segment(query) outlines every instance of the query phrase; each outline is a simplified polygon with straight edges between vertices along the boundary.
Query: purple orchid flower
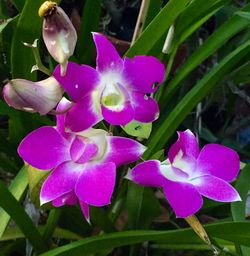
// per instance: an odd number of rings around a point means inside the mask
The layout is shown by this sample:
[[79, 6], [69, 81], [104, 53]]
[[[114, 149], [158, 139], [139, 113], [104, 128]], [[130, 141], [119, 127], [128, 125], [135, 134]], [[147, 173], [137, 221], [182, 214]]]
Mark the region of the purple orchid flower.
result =
[[[114, 189], [116, 177], [116, 168], [124, 164], [127, 164], [138, 160], [145, 150], [143, 145], [131, 139], [121, 137], [111, 136], [105, 130], [91, 128], [79, 133], [71, 133], [65, 132], [65, 115], [57, 115], [57, 127], [44, 126], [32, 132], [25, 137], [19, 146], [18, 152], [24, 161], [38, 169], [46, 170], [53, 169], [51, 173], [45, 181], [42, 186], [40, 194], [40, 203], [44, 204], [52, 201], [53, 206], [60, 206], [66, 204], [70, 205], [75, 204], [79, 201], [83, 213], [87, 221], [89, 221], [89, 205], [98, 206], [103, 206], [109, 204]], [[64, 97], [57, 107], [57, 111], [67, 108], [70, 103]]]
[[240, 168], [240, 163], [238, 154], [234, 150], [218, 144], [208, 144], [200, 151], [197, 141], [194, 135], [189, 129], [183, 132], [178, 132], [178, 139], [176, 143], [172, 145], [169, 151], [167, 160], [163, 162], [156, 160], [149, 160], [139, 164], [130, 171], [126, 177], [134, 182], [145, 186], [162, 187], [165, 195], [177, 216], [178, 217], [185, 218], [197, 212], [202, 207], [202, 195], [213, 200], [224, 202], [231, 202], [241, 200], [239, 195], [235, 189], [229, 184], [237, 175]]
[[97, 50], [97, 68], [95, 69], [85, 65], [79, 65], [75, 63], [69, 62], [65, 76], [61, 76], [60, 66], [57, 66], [53, 74], [70, 96], [72, 100], [76, 103], [68, 113], [66, 119], [66, 126], [73, 131], [80, 131], [89, 128], [103, 119], [113, 125], [125, 125], [134, 120], [145, 123], [154, 121], [159, 116], [159, 110], [157, 102], [149, 95], [157, 90], [158, 86], [163, 81], [165, 72], [164, 65], [154, 57], [150, 56], [137, 56], [131, 59], [126, 57], [122, 60], [115, 48], [104, 36], [98, 33], [92, 33]]

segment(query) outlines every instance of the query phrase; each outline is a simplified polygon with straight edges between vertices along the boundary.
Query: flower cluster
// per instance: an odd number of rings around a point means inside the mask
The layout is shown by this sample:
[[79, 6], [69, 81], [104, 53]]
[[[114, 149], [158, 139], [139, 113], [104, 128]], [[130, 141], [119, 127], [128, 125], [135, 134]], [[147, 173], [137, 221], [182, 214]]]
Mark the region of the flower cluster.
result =
[[[18, 109], [45, 114], [49, 113], [55, 108], [57, 123], [55, 127], [44, 126], [28, 134], [19, 145], [18, 152], [23, 160], [34, 167], [44, 170], [52, 170], [42, 186], [40, 196], [41, 204], [50, 202], [57, 207], [67, 204], [72, 205], [79, 203], [86, 220], [89, 221], [89, 205], [98, 206], [104, 206], [110, 203], [116, 180], [116, 168], [139, 160], [146, 148], [140, 143], [132, 139], [112, 135], [103, 129], [94, 129], [93, 126], [104, 120], [111, 125], [125, 125], [134, 120], [144, 123], [154, 122], [158, 117], [159, 113], [158, 103], [153, 99], [153, 94], [164, 80], [165, 69], [163, 64], [154, 57], [150, 56], [136, 56], [132, 58], [121, 58], [116, 50], [106, 37], [98, 33], [93, 33], [93, 37], [97, 51], [96, 68], [67, 61], [73, 53], [76, 41], [76, 32], [70, 21], [62, 9], [52, 2], [48, 1], [39, 9], [39, 15], [44, 17], [43, 37], [48, 50], [52, 56], [59, 64], [55, 69], [52, 76], [43, 81], [37, 83], [21, 79], [11, 80], [4, 88], [4, 98], [8, 104]], [[189, 130], [179, 133], [179, 139], [170, 149], [167, 161], [150, 160], [139, 164], [128, 172], [126, 178], [145, 186], [162, 187], [171, 206], [179, 217], [186, 217], [197, 212], [202, 205], [202, 195], [215, 200], [226, 202], [239, 200], [239, 194], [227, 183], [236, 177], [239, 170], [239, 159], [237, 153], [230, 149], [216, 144], [208, 144], [200, 152], [195, 136]], [[69, 95], [70, 101], [62, 96], [65, 91]]]

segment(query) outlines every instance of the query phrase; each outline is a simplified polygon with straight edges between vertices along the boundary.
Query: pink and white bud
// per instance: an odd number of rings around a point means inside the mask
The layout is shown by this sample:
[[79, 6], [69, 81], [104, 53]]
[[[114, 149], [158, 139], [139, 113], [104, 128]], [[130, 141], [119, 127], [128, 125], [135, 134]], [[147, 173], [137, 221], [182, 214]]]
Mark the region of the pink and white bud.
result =
[[38, 82], [33, 82], [28, 80], [22, 79], [14, 79], [10, 81], [4, 86], [3, 90], [3, 94], [4, 98], [8, 105], [12, 106], [16, 109], [22, 110], [30, 112], [37, 112], [44, 115], [51, 111], [58, 103], [61, 99], [64, 91], [63, 89], [54, 77], [50, 77], [46, 79]]
[[51, 56], [62, 66], [62, 70], [63, 75], [66, 71], [67, 66], [67, 62], [70, 56], [72, 56], [74, 51], [77, 39], [77, 35], [76, 31], [69, 18], [65, 13], [62, 8], [61, 8], [55, 3], [50, 1], [46, 1], [39, 9], [39, 16], [44, 17], [43, 28], [43, 38], [46, 46]]

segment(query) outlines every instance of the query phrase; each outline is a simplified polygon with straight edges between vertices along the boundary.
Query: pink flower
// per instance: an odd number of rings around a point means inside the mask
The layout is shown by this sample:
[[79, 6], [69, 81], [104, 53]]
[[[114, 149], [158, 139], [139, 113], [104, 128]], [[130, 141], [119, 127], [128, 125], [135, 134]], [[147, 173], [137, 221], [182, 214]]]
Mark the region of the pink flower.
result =
[[[133, 162], [139, 159], [145, 150], [144, 146], [134, 140], [122, 137], [110, 136], [106, 131], [98, 129], [89, 129], [79, 133], [71, 133], [65, 132], [64, 121], [65, 123], [65, 115], [57, 115], [57, 127], [44, 126], [32, 132], [25, 137], [19, 146], [18, 151], [19, 154], [25, 162], [39, 169], [46, 170], [52, 169], [51, 173], [45, 181], [41, 189], [40, 198], [41, 205], [50, 201], [55, 206], [60, 206], [66, 204], [75, 204], [79, 201], [85, 218], [89, 221], [89, 205], [98, 206], [103, 206], [109, 204], [114, 189], [116, 177], [116, 167]], [[66, 108], [69, 103], [64, 97], [57, 108], [57, 112]]]
[[163, 81], [165, 72], [164, 65], [159, 62], [155, 57], [149, 56], [137, 56], [131, 59], [126, 57], [123, 61], [112, 44], [102, 35], [97, 33], [92, 33], [97, 50], [97, 65], [96, 69], [86, 65], [80, 65], [70, 62], [67, 69], [65, 76], [61, 76], [59, 67], [58, 65], [53, 74], [70, 96], [72, 100], [76, 103], [68, 113], [66, 119], [66, 126], [73, 131], [80, 131], [89, 128], [103, 119], [113, 125], [125, 125], [131, 121], [135, 120], [146, 123], [154, 121], [158, 116], [159, 112], [158, 103], [149, 95], [157, 90], [159, 84]]
[[178, 132], [179, 137], [176, 143], [172, 145], [169, 151], [167, 160], [163, 162], [156, 160], [152, 160], [146, 161], [136, 166], [128, 173], [127, 178], [141, 185], [157, 187], [162, 187], [164, 194], [178, 217], [185, 218], [197, 212], [202, 207], [202, 195], [213, 200], [224, 202], [231, 202], [241, 200], [239, 195], [235, 189], [229, 184], [238, 174], [240, 167], [239, 155], [234, 150], [218, 144], [208, 144], [200, 151], [197, 141], [194, 135], [189, 129], [183, 132]]

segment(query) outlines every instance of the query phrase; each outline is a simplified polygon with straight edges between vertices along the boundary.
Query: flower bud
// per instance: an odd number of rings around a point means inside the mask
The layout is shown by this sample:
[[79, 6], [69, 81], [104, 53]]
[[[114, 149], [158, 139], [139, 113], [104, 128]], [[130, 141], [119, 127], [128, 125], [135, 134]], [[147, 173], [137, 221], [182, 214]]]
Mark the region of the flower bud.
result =
[[62, 88], [54, 77], [50, 77], [46, 79], [38, 82], [33, 82], [28, 80], [22, 79], [14, 79], [10, 81], [4, 86], [3, 90], [3, 94], [4, 98], [8, 105], [18, 109], [30, 112], [37, 112], [44, 115], [51, 111], [58, 103], [61, 99], [63, 94], [63, 90]]
[[77, 39], [76, 31], [69, 18], [65, 13], [62, 8], [60, 8], [55, 2], [47, 1], [43, 3], [39, 9], [39, 16], [44, 17], [43, 28], [43, 38], [46, 46], [48, 50], [51, 55], [57, 62], [61, 64], [62, 68], [62, 76], [66, 71], [68, 58], [73, 55]]

